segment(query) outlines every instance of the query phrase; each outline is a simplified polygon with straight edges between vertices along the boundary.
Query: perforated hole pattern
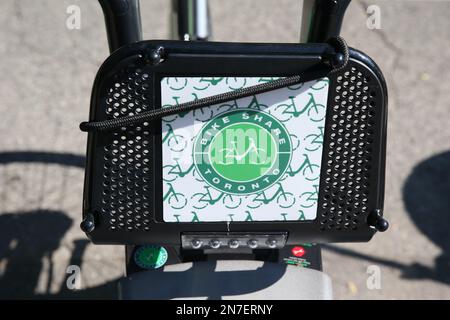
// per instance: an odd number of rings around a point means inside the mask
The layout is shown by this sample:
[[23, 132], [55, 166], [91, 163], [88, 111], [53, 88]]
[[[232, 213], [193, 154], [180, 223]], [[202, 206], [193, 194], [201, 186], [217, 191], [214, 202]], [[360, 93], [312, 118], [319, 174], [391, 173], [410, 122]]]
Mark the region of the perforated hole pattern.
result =
[[[372, 152], [376, 107], [375, 100], [376, 92], [372, 91], [370, 82], [374, 80], [357, 63], [349, 63], [348, 67], [336, 76], [335, 92], [330, 92], [333, 101], [328, 107], [327, 134], [329, 141], [329, 148], [324, 148], [324, 158], [322, 172], [318, 213], [320, 224], [320, 230], [356, 230], [368, 214], [368, 207], [372, 161]], [[151, 135], [148, 122], [140, 126], [124, 128], [120, 132], [112, 134], [111, 141], [104, 146], [102, 181], [101, 220], [108, 224], [109, 230], [150, 231], [149, 225], [152, 218], [150, 195], [152, 185], [150, 168], [151, 160], [150, 144]], [[151, 94], [148, 84], [149, 75], [140, 69], [132, 65], [114, 75], [115, 80], [107, 90], [105, 105], [106, 118], [110, 119], [142, 112], [149, 109]]]
[[361, 223], [365, 223], [369, 208], [370, 182], [373, 157], [374, 127], [376, 123], [376, 104], [375, 99], [377, 94], [372, 83], [374, 79], [355, 63], [352, 63], [336, 77], [335, 93], [330, 92], [332, 99], [330, 100], [327, 129], [330, 131], [325, 134], [329, 137], [329, 147], [324, 156], [321, 184], [321, 198], [319, 203], [320, 230], [340, 230], [347, 229], [356, 230]]
[[[111, 141], [104, 146], [103, 165], [103, 184], [101, 213], [103, 217], [102, 221], [108, 221], [110, 230], [125, 230], [129, 231], [144, 230], [148, 231], [151, 217], [150, 194], [152, 181], [150, 176], [151, 150], [151, 138], [148, 122], [138, 126], [124, 128], [119, 132], [112, 133]], [[113, 76], [115, 80], [108, 90], [106, 98], [106, 118], [111, 119], [140, 113], [149, 109], [149, 103], [151, 96], [148, 81], [149, 75], [132, 65]]]

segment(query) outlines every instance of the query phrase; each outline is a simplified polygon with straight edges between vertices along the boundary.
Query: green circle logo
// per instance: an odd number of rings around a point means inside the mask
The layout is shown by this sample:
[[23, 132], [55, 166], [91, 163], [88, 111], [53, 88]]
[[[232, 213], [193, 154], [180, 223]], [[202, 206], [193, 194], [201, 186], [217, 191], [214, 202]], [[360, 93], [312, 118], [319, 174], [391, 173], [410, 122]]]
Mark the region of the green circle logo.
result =
[[146, 245], [138, 248], [134, 255], [134, 260], [136, 264], [140, 267], [144, 269], [157, 269], [164, 265], [167, 262], [168, 256], [167, 250], [163, 247], [156, 246], [150, 245]]
[[241, 109], [223, 113], [214, 118], [204, 125], [197, 137], [194, 144], [194, 162], [198, 171], [206, 183], [219, 190], [229, 194], [245, 195], [259, 192], [271, 186], [281, 178], [289, 166], [292, 148], [289, 134], [283, 124], [266, 112], [250, 109]]

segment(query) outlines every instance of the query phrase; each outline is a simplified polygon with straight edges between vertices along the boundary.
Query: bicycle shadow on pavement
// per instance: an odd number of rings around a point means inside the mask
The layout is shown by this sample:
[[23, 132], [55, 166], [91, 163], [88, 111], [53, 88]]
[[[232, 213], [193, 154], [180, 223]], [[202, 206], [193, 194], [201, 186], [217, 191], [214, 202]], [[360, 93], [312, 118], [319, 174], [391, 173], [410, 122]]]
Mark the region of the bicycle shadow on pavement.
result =
[[429, 279], [450, 285], [450, 234], [449, 230], [450, 222], [450, 150], [427, 159], [416, 166], [406, 180], [402, 190], [404, 202], [408, 213], [412, 221], [416, 226], [428, 239], [441, 248], [442, 252], [439, 256], [435, 258], [434, 267], [429, 267], [418, 262], [411, 264], [406, 264], [396, 261], [378, 257], [371, 256], [354, 251], [350, 249], [339, 247], [332, 245], [323, 245], [324, 249], [340, 254], [364, 260], [398, 269], [402, 271], [402, 278], [407, 279]]
[[[67, 274], [56, 293], [51, 293], [51, 286], [54, 281], [54, 263], [53, 254], [61, 245], [61, 240], [74, 222], [62, 212], [46, 210], [37, 210], [26, 212], [2, 213], [0, 217], [0, 264], [1, 268], [0, 279], [0, 299], [45, 299], [112, 298], [117, 297], [116, 281], [112, 281], [100, 286], [78, 291], [67, 290], [66, 282]], [[89, 241], [84, 239], [75, 241], [70, 260], [67, 265], [76, 265], [81, 266], [85, 249]], [[43, 293], [36, 292], [38, 286]], [[44, 279], [45, 283], [38, 283]]]
[[[72, 227], [73, 221], [61, 211], [37, 210], [36, 211], [5, 213], [0, 214], [0, 265], [3, 270], [0, 274], [0, 299], [118, 299], [118, 279], [113, 280], [97, 286], [79, 290], [69, 290], [66, 282], [70, 274], [64, 274], [63, 278], [58, 274], [59, 286], [55, 290], [55, 266], [58, 262], [54, 261], [54, 252], [63, 245], [61, 241], [68, 230]], [[151, 285], [165, 289], [158, 290], [158, 299], [166, 299], [192, 296], [191, 287], [180, 286], [176, 288], [164, 286], [164, 283], [181, 283], [191, 277], [209, 274], [209, 280], [214, 281], [216, 285], [206, 285], [194, 296], [204, 296], [210, 299], [221, 299], [222, 294], [229, 295], [242, 294], [260, 290], [270, 286], [281, 278], [286, 270], [286, 266], [276, 269], [267, 264], [253, 271], [242, 271], [216, 272], [213, 263], [186, 271], [165, 273], [154, 271], [158, 274]], [[65, 272], [67, 266], [72, 265], [82, 267], [84, 254], [89, 241], [84, 239], [74, 240], [70, 258], [63, 266], [59, 265], [57, 269], [59, 273]], [[243, 279], [245, 283], [229, 283], [232, 278]], [[145, 294], [152, 294], [152, 290], [146, 291], [145, 287], [148, 283], [138, 291]], [[143, 273], [144, 276], [154, 274]], [[156, 280], [161, 286], [155, 285]], [[216, 288], [223, 288], [219, 292]], [[143, 298], [153, 298], [149, 296]]]
[[[268, 288], [279, 281], [287, 273], [287, 265], [269, 262], [265, 262], [260, 265], [249, 270], [217, 270], [217, 261], [199, 261], [181, 265], [180, 269], [188, 266], [187, 270], [174, 270], [164, 271], [161, 269], [138, 272], [127, 278], [121, 279], [120, 284], [124, 300], [144, 299], [157, 300], [180, 299], [197, 299], [222, 300], [225, 296], [247, 295]], [[149, 290], [149, 288], [158, 288], [158, 290]]]
[[403, 195], [406, 208], [412, 220], [418, 229], [430, 240], [442, 250], [441, 256], [436, 257], [434, 268], [430, 268], [419, 263], [413, 265], [414, 272], [405, 274], [405, 277], [418, 278], [430, 278], [450, 285], [450, 235], [449, 231], [450, 223], [450, 150], [427, 159], [416, 166], [404, 184]]
[[[99, 298], [117, 298], [117, 281], [111, 281], [99, 286], [76, 291], [69, 290], [66, 285], [66, 280], [69, 275], [65, 274], [64, 279], [56, 292], [49, 290], [55, 279], [54, 274], [54, 267], [58, 262], [53, 261], [53, 253], [63, 245], [61, 241], [73, 224], [73, 220], [64, 212], [56, 210], [37, 209], [29, 211], [0, 212], [0, 299], [76, 299]], [[68, 153], [59, 153], [35, 151], [9, 151], [0, 153], [0, 165], [17, 164], [17, 163], [30, 164], [59, 165], [84, 169], [85, 156]], [[67, 265], [82, 265], [84, 253], [89, 241], [85, 239], [74, 240], [70, 259]], [[64, 273], [67, 266], [63, 266]], [[37, 292], [38, 287], [42, 292]]]

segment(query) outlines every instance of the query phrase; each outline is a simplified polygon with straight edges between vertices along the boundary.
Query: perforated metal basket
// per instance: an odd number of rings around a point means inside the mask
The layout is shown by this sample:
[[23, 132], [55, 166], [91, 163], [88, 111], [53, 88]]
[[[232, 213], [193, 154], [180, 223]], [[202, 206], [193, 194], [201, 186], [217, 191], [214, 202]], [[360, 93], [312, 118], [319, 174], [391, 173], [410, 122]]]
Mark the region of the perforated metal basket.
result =
[[[324, 131], [320, 181], [317, 187], [317, 218], [310, 221], [283, 221], [168, 223], [162, 218], [162, 188], [161, 123], [156, 122], [144, 123], [109, 132], [89, 132], [83, 216], [89, 227], [84, 229], [94, 242], [129, 244], [156, 243], [179, 244], [183, 233], [218, 232], [287, 232], [289, 243], [307, 242], [368, 241], [380, 226], [383, 205], [387, 104], [387, 90], [382, 74], [373, 61], [361, 52], [350, 50], [350, 62], [340, 72], [329, 75], [329, 91]], [[161, 104], [160, 80], [166, 75], [187, 76], [215, 75], [234, 76], [286, 76], [309, 70], [319, 63], [321, 55], [332, 49], [326, 44], [312, 45], [189, 43], [166, 41], [147, 41], [125, 47], [114, 53], [102, 66], [95, 81], [91, 103], [90, 120], [113, 119], [150, 110]], [[162, 46], [167, 54], [165, 62], [155, 66], [145, 59], [147, 52]]]

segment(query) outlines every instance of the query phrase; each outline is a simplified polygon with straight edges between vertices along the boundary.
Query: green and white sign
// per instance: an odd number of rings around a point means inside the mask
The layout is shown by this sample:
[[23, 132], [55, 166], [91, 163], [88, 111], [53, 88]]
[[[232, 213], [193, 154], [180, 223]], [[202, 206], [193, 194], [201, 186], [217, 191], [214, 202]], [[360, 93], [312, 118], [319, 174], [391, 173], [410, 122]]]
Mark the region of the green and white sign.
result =
[[239, 109], [222, 113], [204, 125], [194, 142], [194, 163], [198, 172], [206, 183], [212, 187], [228, 194], [247, 195], [263, 191], [281, 179], [289, 166], [292, 149], [289, 134], [283, 124], [268, 113], [250, 109]]
[[157, 269], [165, 265], [168, 259], [168, 255], [167, 250], [163, 247], [151, 245], [143, 245], [136, 250], [134, 254], [134, 260], [136, 264], [140, 267], [144, 269]]
[[[164, 198], [163, 214], [165, 222], [312, 220], [316, 217], [325, 116], [329, 82], [327, 77], [319, 80], [200, 109], [163, 118], [162, 125]], [[165, 107], [277, 79], [256, 77], [240, 78], [210, 77], [164, 78], [161, 83], [162, 103]]]

